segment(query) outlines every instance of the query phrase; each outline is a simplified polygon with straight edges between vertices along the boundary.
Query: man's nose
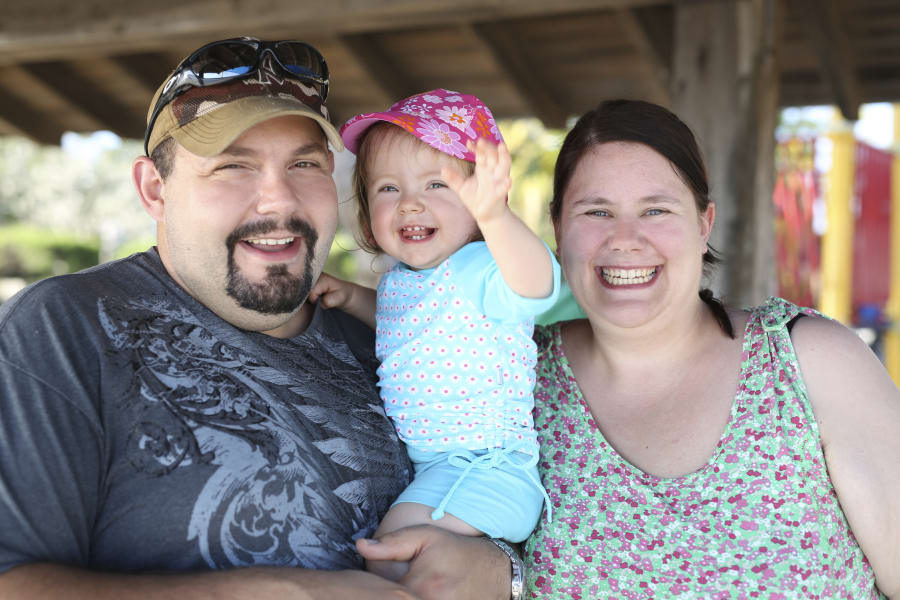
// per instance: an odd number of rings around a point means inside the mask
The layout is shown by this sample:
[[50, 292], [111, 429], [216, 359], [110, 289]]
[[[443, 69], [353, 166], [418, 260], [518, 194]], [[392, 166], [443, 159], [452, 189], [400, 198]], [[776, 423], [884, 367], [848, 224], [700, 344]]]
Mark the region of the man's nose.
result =
[[257, 212], [261, 214], [288, 214], [295, 211], [299, 200], [295, 188], [290, 184], [288, 173], [278, 172], [273, 171], [265, 172], [261, 178], [258, 192]]

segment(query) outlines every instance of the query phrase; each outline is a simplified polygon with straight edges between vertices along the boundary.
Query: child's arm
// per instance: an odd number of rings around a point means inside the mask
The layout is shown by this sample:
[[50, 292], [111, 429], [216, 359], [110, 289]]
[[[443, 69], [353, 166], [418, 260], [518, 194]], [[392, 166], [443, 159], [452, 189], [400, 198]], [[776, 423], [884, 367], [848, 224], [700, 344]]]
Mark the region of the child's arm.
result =
[[308, 295], [308, 300], [313, 303], [320, 299], [324, 308], [338, 308], [362, 321], [374, 329], [375, 328], [376, 290], [333, 277], [326, 273], [322, 273]]
[[508, 206], [507, 197], [510, 187], [510, 155], [504, 143], [496, 145], [480, 137], [474, 147], [470, 141], [468, 147], [476, 153], [476, 167], [474, 175], [464, 179], [457, 171], [445, 167], [441, 172], [450, 187], [459, 197], [475, 218], [493, 258], [497, 264], [507, 285], [520, 296], [531, 298], [545, 298], [553, 292], [553, 268], [550, 255], [545, 245]]

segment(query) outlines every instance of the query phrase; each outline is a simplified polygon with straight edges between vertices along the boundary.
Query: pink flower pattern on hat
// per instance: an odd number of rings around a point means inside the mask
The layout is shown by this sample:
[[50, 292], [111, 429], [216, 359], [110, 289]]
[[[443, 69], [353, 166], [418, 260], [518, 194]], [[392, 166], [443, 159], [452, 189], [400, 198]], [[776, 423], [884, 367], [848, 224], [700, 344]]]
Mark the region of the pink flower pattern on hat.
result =
[[415, 133], [421, 140], [444, 153], [449, 154], [458, 158], [464, 158], [466, 151], [465, 146], [459, 141], [461, 137], [460, 134], [450, 130], [446, 123], [438, 123], [432, 120], [423, 120]]
[[449, 105], [442, 107], [436, 111], [438, 118], [462, 131], [467, 132], [467, 135], [474, 136], [474, 132], [470, 132], [469, 124], [473, 117], [464, 107], [455, 105]]
[[484, 137], [496, 144], [503, 141], [492, 113], [483, 102], [474, 96], [443, 89], [436, 89], [409, 97], [396, 103], [386, 111], [360, 114], [347, 121], [341, 129], [341, 136], [347, 148], [355, 154], [358, 150], [359, 142], [368, 128], [381, 120], [398, 125], [434, 148], [451, 156], [474, 162], [474, 154], [466, 148], [466, 143]]

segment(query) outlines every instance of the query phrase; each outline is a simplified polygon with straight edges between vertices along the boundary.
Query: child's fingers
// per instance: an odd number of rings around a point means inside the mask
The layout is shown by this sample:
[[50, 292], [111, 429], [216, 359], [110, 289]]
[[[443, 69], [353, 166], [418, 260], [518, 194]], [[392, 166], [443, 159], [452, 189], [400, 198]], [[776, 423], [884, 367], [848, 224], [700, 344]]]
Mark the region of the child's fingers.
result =
[[441, 169], [441, 175], [449, 187], [456, 192], [461, 188], [465, 179], [457, 170], [447, 166], [443, 166]]
[[492, 143], [483, 138], [479, 138], [476, 148], [476, 169], [480, 168], [483, 173], [489, 173], [494, 171], [496, 167], [498, 158], [497, 151], [497, 147]]
[[508, 171], [510, 167], [511, 163], [511, 157], [508, 148], [504, 142], [500, 142], [497, 148], [497, 154], [498, 168]]

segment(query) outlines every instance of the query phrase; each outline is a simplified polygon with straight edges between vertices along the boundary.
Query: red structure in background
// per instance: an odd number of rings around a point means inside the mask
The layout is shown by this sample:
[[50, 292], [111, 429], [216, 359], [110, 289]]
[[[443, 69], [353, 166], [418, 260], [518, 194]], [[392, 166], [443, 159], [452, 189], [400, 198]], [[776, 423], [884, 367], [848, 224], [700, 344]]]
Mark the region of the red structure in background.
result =
[[[776, 145], [776, 182], [774, 191], [776, 255], [779, 295], [799, 305], [816, 307], [819, 299], [820, 265], [820, 241], [813, 224], [820, 174], [815, 171], [815, 140], [792, 138]], [[852, 301], [854, 325], [879, 327], [884, 321], [883, 311], [890, 293], [890, 185], [892, 154], [857, 142], [854, 192], [854, 211], [856, 218], [854, 234]]]
[[860, 325], [870, 325], [873, 319], [881, 319], [890, 292], [890, 207], [892, 154], [857, 142], [854, 194], [856, 219], [854, 235], [853, 270], [853, 292], [852, 296], [854, 320]]
[[776, 265], [779, 295], [799, 305], [815, 307], [818, 301], [820, 242], [813, 229], [814, 206], [817, 195], [817, 178], [814, 168], [814, 154], [815, 140], [793, 138], [776, 145], [776, 181], [773, 195], [775, 218]]

